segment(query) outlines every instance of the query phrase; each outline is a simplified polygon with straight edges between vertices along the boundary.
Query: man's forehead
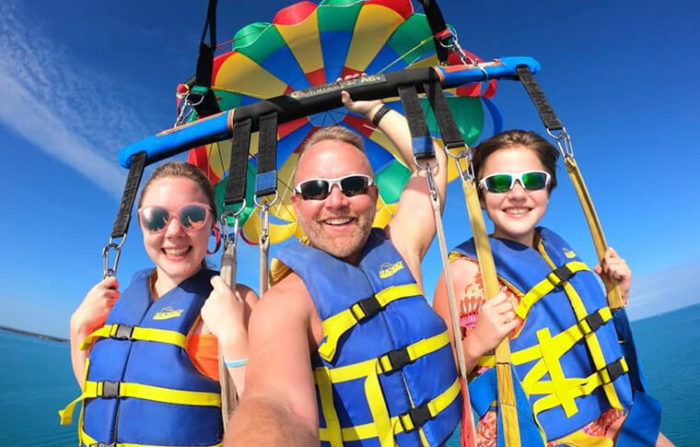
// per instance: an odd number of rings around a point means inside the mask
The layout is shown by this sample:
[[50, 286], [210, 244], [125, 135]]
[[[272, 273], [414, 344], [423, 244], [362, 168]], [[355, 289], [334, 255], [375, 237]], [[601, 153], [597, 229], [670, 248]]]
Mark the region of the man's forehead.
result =
[[[328, 139], [317, 142], [305, 149], [301, 155], [297, 165], [297, 173], [302, 173], [306, 176], [321, 176], [334, 174], [332, 171], [339, 171], [346, 167], [358, 173], [365, 173], [369, 175], [373, 175], [370, 163], [365, 153], [360, 149], [354, 145], [345, 141], [332, 139]], [[357, 170], [361, 168], [361, 172]]]

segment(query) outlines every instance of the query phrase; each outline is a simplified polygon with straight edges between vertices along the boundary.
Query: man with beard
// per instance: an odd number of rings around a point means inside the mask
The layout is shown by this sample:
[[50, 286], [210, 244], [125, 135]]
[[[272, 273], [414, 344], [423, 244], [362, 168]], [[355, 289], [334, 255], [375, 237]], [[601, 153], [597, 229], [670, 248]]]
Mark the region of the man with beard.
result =
[[[341, 93], [347, 109], [365, 114], [394, 144], [412, 172], [399, 201], [397, 212], [384, 230], [372, 229], [378, 196], [370, 164], [362, 148], [362, 138], [342, 127], [320, 129], [302, 146], [294, 178], [293, 208], [311, 246], [296, 243], [280, 252], [278, 258], [290, 269], [288, 275], [272, 286], [259, 303], [251, 319], [246, 392], [232, 418], [225, 446], [301, 446], [326, 445], [339, 446], [355, 440], [354, 445], [442, 445], [457, 425], [461, 412], [459, 385], [445, 324], [430, 308], [422, 295], [421, 262], [434, 236], [435, 228], [425, 170], [418, 169], [413, 161], [410, 133], [405, 118], [377, 101], [352, 101], [346, 91]], [[445, 155], [436, 147], [436, 159], [430, 160], [439, 198], [443, 202], [446, 186]]]

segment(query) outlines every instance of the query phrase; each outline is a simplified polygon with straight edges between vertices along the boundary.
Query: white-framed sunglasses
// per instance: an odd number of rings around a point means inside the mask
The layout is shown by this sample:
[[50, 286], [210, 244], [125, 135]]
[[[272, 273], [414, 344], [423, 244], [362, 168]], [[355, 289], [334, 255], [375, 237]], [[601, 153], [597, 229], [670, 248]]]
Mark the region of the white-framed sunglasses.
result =
[[352, 173], [338, 178], [312, 178], [298, 183], [294, 188], [294, 192], [299, 195], [305, 200], [323, 200], [327, 198], [330, 193], [333, 186], [338, 185], [340, 191], [347, 197], [351, 197], [360, 194], [365, 194], [374, 183], [373, 179], [368, 175]]
[[551, 176], [548, 172], [536, 170], [530, 170], [517, 173], [495, 173], [487, 176], [479, 181], [479, 186], [484, 189], [492, 193], [504, 193], [510, 191], [514, 186], [516, 181], [519, 181], [522, 187], [527, 190], [534, 191], [543, 189], [549, 186], [551, 180]]

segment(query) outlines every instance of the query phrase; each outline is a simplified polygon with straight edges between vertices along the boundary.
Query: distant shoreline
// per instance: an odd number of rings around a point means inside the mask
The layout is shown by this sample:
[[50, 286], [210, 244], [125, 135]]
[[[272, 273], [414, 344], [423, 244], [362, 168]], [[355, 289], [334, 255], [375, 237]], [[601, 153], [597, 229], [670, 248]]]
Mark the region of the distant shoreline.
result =
[[9, 327], [0, 325], [0, 330], [4, 330], [10, 332], [16, 333], [21, 335], [30, 336], [36, 338], [64, 343], [68, 343], [69, 339], [54, 336], [32, 332], [24, 330]]

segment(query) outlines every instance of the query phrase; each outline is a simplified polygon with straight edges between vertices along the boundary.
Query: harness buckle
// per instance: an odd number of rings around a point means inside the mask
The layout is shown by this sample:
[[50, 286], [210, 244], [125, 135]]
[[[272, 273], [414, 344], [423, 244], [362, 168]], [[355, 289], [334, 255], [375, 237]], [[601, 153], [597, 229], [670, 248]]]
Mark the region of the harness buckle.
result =
[[[423, 425], [434, 417], [430, 412], [430, 410], [428, 407], [428, 402], [426, 402], [421, 405], [410, 410], [402, 415], [399, 419], [404, 430], [405, 431], [415, 430]], [[403, 418], [407, 416], [411, 420], [413, 427], [409, 428], [403, 423]]]
[[576, 273], [569, 269], [568, 265], [565, 264], [551, 271], [548, 275], [549, 280], [549, 275], [553, 275], [560, 281], [556, 282], [550, 280], [555, 286], [560, 283], [568, 281]]
[[117, 324], [115, 329], [112, 338], [122, 340], [131, 340], [132, 338], [134, 327], [130, 325], [122, 324]]
[[110, 381], [103, 381], [102, 384], [102, 392], [101, 397], [108, 398], [116, 398], [120, 397], [120, 382]]
[[[619, 359], [611, 363], [606, 365], [601, 369], [597, 372], [604, 378], [604, 384], [612, 383], [614, 381], [619, 377], [627, 372], [623, 363], [624, 361], [624, 357], [620, 357]], [[603, 370], [607, 372], [609, 380], [605, 380], [607, 378], [602, 374]]]
[[[407, 347], [395, 349], [384, 354], [385, 355], [380, 356], [380, 367], [383, 373], [387, 373], [401, 369], [406, 365], [414, 361], [410, 358]], [[384, 368], [384, 362], [381, 361], [381, 358], [388, 358], [389, 368]]]
[[[583, 331], [586, 334], [594, 332], [601, 326], [606, 322], [601, 314], [601, 308], [588, 315], [582, 319], [578, 321], [579, 326]], [[585, 322], [589, 330], [581, 323]]]
[[[374, 295], [373, 295], [357, 302], [350, 307], [352, 313], [358, 322], [362, 321], [373, 316], [379, 312], [382, 308], [381, 304], [378, 301]], [[353, 307], [358, 306], [362, 311], [364, 315], [358, 315], [358, 314]]]

